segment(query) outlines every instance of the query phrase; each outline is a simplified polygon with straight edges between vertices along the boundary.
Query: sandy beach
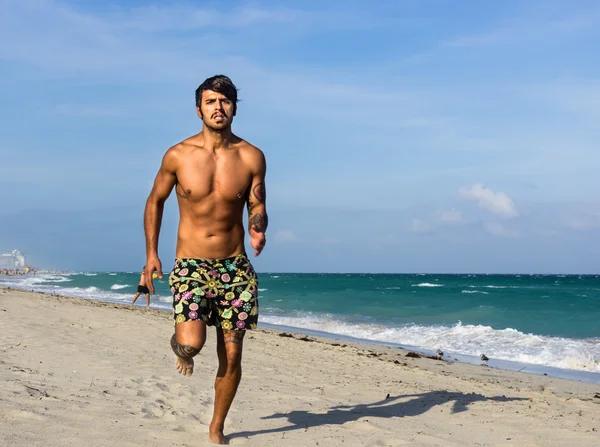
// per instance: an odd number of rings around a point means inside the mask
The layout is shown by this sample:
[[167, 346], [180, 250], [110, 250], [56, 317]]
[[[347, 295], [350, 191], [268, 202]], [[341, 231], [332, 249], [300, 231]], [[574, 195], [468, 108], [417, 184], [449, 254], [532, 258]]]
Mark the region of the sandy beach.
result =
[[[331, 340], [261, 328], [246, 335], [244, 355], [244, 376], [224, 430], [232, 445], [255, 446], [566, 446], [596, 446], [600, 444], [600, 386], [592, 384], [424, 358], [408, 358], [405, 350]], [[0, 288], [0, 446], [194, 446], [212, 445], [207, 440], [208, 423], [212, 415], [213, 387], [216, 364], [214, 328], [210, 330], [207, 344], [197, 359], [193, 377], [178, 376], [169, 343], [173, 325], [169, 313], [100, 302]]]

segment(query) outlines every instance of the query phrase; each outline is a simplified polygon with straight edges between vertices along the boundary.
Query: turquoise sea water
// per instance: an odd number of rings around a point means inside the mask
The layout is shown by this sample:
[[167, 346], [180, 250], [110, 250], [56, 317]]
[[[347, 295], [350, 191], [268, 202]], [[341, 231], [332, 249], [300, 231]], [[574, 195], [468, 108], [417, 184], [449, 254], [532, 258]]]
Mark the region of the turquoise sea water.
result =
[[[379, 342], [444, 351], [458, 355], [475, 356], [484, 353], [490, 358], [576, 371], [600, 373], [600, 276], [540, 275], [412, 275], [390, 274], [277, 274], [263, 273], [259, 275], [260, 305], [260, 323], [311, 330]], [[62, 275], [42, 275], [13, 278], [0, 277], [0, 285], [122, 303], [130, 302], [138, 283], [139, 273], [85, 273]], [[152, 307], [171, 311], [171, 297], [166, 280], [156, 281], [158, 295], [152, 296]], [[144, 306], [146, 300], [142, 296], [137, 303]]]

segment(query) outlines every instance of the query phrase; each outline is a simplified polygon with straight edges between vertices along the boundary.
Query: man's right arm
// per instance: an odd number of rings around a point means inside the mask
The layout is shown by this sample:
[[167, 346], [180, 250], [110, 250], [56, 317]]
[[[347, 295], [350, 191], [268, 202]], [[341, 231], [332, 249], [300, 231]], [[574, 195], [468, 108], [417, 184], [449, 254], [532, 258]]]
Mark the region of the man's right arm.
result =
[[152, 293], [154, 293], [154, 288], [152, 280], [152, 274], [156, 271], [160, 279], [162, 279], [162, 267], [158, 255], [158, 246], [159, 236], [164, 208], [164, 204], [176, 183], [177, 157], [174, 147], [169, 149], [163, 158], [159, 171], [155, 179], [153, 187], [147, 200], [144, 215], [144, 225], [146, 245], [146, 277], [147, 285]]

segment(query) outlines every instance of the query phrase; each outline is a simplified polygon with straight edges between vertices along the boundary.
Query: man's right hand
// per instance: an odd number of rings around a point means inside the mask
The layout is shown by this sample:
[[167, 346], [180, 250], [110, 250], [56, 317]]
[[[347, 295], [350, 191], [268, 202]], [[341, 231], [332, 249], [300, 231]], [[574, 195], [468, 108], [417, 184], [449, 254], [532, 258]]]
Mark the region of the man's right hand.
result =
[[156, 272], [159, 280], [163, 280], [162, 267], [161, 260], [157, 257], [152, 257], [147, 259], [146, 263], [145, 272], [146, 279], [148, 288], [152, 294], [155, 294], [155, 289], [153, 283], [153, 273]]

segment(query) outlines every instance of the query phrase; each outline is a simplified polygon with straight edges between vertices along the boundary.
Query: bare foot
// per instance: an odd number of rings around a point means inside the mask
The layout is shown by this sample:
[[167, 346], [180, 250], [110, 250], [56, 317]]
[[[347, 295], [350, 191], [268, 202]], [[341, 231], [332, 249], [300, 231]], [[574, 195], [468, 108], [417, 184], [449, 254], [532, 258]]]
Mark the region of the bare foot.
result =
[[212, 443], [217, 444], [224, 445], [228, 445], [229, 441], [225, 438], [223, 434], [223, 430], [214, 428], [214, 430], [211, 425], [209, 428], [209, 439], [210, 439]]
[[191, 376], [193, 373], [194, 362], [192, 358], [186, 359], [177, 356], [176, 361], [176, 367], [179, 373], [180, 373], [185, 376]]

